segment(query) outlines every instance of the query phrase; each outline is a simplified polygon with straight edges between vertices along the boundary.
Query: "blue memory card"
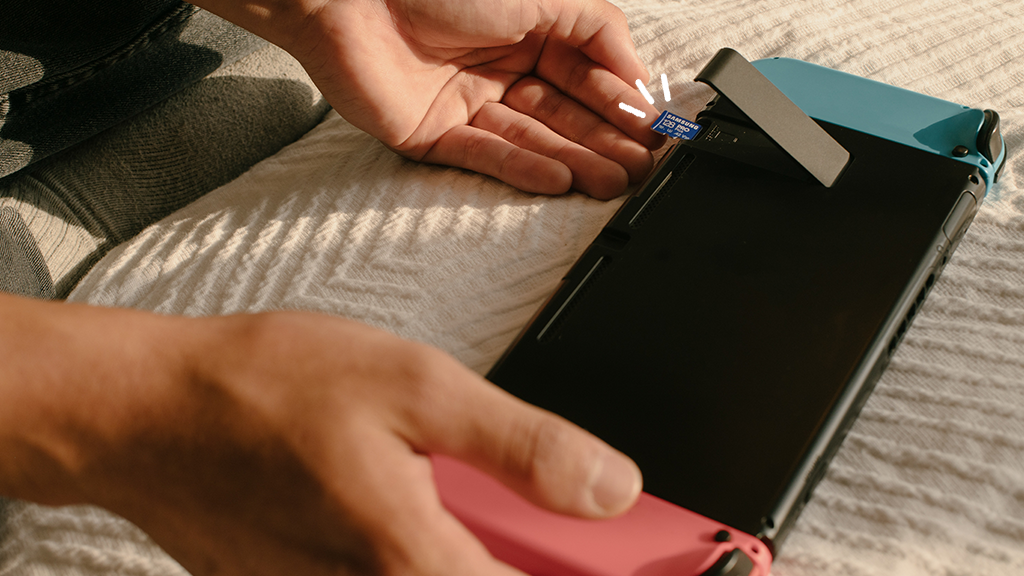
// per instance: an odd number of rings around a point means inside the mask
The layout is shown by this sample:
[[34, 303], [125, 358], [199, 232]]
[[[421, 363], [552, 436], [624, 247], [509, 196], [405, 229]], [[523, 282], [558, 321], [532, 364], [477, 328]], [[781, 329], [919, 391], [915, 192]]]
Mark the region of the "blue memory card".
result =
[[700, 125], [664, 110], [652, 125], [650, 129], [673, 138], [677, 138], [686, 140], [690, 140], [695, 137], [702, 127]]

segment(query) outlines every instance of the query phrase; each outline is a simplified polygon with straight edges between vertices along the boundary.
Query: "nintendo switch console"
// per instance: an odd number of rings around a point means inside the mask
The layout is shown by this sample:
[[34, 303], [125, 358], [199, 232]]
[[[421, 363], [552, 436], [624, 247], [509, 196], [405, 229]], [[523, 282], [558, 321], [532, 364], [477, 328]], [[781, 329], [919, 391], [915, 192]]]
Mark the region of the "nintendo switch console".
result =
[[695, 119], [700, 128], [693, 139], [675, 144], [637, 193], [627, 200], [487, 377], [513, 394], [574, 421], [635, 459], [645, 476], [645, 491], [635, 509], [608, 522], [571, 519], [539, 510], [478, 471], [446, 458], [434, 458], [441, 500], [499, 558], [535, 576], [767, 576], [771, 562], [910, 324], [998, 175], [1005, 157], [997, 113], [962, 106], [795, 60], [767, 59], [750, 64], [726, 48], [697, 76], [720, 93]]

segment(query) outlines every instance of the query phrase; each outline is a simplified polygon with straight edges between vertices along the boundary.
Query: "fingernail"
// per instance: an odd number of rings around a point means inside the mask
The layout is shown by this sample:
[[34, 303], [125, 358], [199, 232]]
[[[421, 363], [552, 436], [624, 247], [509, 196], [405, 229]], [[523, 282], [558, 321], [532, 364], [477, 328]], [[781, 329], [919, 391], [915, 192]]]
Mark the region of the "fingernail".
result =
[[633, 461], [620, 453], [609, 449], [605, 451], [604, 455], [598, 458], [591, 476], [590, 486], [592, 501], [596, 512], [603, 516], [621, 513], [630, 507], [638, 496], [642, 486], [642, 477], [639, 469]]

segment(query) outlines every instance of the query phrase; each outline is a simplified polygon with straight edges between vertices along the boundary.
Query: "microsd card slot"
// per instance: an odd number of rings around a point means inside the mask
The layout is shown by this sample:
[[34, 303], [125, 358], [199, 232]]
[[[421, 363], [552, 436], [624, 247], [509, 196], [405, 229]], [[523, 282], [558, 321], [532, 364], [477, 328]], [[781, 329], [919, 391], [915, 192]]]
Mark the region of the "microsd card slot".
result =
[[537, 335], [537, 341], [542, 343], [552, 340], [558, 333], [573, 310], [584, 297], [590, 288], [604, 270], [610, 258], [601, 255], [586, 273], [582, 280], [573, 287], [567, 298], [561, 303], [554, 314], [547, 322]]

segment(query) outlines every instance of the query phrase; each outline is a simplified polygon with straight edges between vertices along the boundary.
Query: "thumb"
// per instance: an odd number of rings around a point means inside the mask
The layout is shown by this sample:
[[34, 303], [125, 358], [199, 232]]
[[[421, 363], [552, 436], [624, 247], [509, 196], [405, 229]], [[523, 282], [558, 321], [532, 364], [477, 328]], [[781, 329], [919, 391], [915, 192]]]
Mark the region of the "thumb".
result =
[[635, 502], [642, 488], [641, 472], [632, 460], [585, 431], [563, 419], [533, 407], [524, 407], [503, 435], [498, 430], [492, 435], [488, 446], [478, 455], [480, 467], [535, 504], [553, 511], [589, 518], [600, 518], [618, 515], [628, 510]]
[[593, 61], [607, 68], [629, 85], [639, 78], [645, 85], [650, 79], [649, 73], [636, 52], [625, 15], [619, 8], [604, 0], [537, 0], [541, 15], [534, 32], [547, 34], [578, 48]]
[[622, 514], [635, 503], [643, 485], [640, 470], [631, 459], [569, 421], [520, 400], [470, 372], [461, 386], [456, 384], [444, 396], [443, 406], [433, 406], [429, 418], [420, 421], [420, 449], [458, 458], [491, 475], [535, 504], [555, 512], [588, 518], [602, 518]]

